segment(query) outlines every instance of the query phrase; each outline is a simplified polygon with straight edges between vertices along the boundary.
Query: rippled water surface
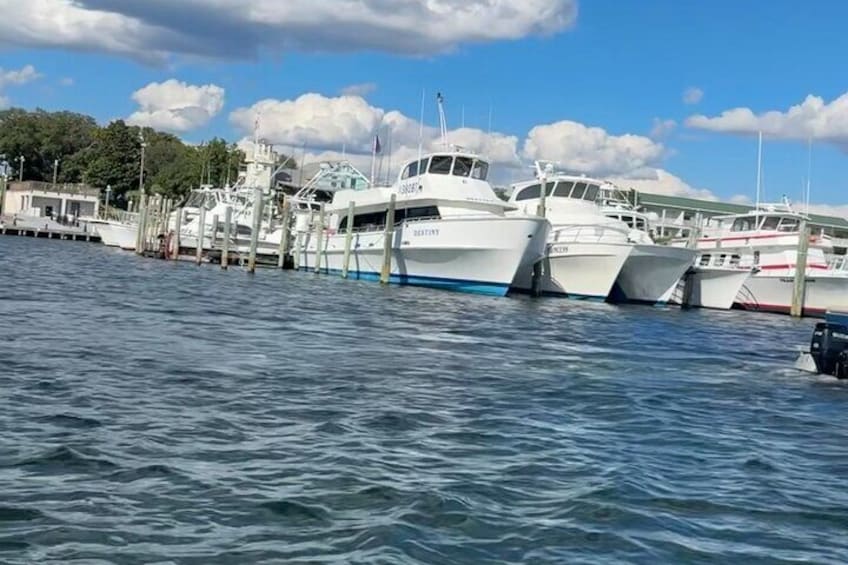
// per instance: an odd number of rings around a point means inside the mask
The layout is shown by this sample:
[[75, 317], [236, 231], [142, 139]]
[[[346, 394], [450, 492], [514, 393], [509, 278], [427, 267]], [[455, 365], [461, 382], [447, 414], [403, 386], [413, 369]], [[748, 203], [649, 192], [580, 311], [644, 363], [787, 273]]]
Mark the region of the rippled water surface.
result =
[[776, 316], [577, 303], [564, 300], [496, 299], [266, 270], [251, 277], [242, 271], [147, 260], [92, 244], [3, 237], [0, 248], [0, 563], [797, 563], [848, 562], [848, 386], [788, 370], [795, 347], [808, 341], [812, 323]]

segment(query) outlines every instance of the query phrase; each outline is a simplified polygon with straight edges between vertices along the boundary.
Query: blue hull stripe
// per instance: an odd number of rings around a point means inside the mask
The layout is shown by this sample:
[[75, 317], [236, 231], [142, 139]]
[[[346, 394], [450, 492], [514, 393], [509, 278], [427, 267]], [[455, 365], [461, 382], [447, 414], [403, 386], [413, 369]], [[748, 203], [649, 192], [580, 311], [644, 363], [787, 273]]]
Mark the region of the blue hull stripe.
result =
[[[462, 292], [495, 296], [505, 296], [509, 288], [508, 284], [435, 277], [395, 274], [389, 276], [391, 284], [418, 286]], [[355, 280], [380, 281], [380, 274], [376, 272], [359, 271], [349, 270], [348, 278]], [[341, 275], [341, 269], [330, 269], [322, 268], [320, 274], [330, 274]], [[314, 268], [301, 267], [299, 270], [313, 272]]]

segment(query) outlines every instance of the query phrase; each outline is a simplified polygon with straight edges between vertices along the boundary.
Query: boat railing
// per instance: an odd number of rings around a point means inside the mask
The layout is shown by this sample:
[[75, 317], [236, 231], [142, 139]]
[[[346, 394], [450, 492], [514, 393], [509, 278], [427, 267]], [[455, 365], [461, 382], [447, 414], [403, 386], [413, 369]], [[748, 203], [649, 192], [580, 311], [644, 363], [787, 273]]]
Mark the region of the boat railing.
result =
[[607, 240], [613, 242], [622, 241], [626, 242], [631, 230], [623, 227], [603, 225], [588, 225], [584, 224], [576, 225], [558, 225], [552, 230], [551, 237], [552, 242], [557, 243], [576, 243], [580, 242], [591, 243], [598, 243]]
[[848, 256], [836, 256], [838, 257], [833, 257], [828, 260], [828, 270], [848, 272]]
[[114, 221], [127, 224], [133, 224], [137, 223], [139, 214], [135, 212], [130, 212], [115, 208], [109, 208], [108, 210], [101, 208], [101, 219], [105, 220]]

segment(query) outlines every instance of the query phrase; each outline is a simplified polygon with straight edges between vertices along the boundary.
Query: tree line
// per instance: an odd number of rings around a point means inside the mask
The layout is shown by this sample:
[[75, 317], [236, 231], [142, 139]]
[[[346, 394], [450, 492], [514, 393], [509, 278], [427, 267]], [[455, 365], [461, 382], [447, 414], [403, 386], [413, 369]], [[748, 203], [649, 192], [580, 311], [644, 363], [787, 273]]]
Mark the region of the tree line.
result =
[[55, 112], [9, 109], [0, 112], [0, 162], [7, 161], [10, 178], [18, 180], [23, 165], [23, 180], [53, 182], [55, 171], [57, 183], [85, 183], [100, 189], [111, 187], [112, 203], [122, 208], [137, 195], [141, 163], [142, 139], [144, 144], [144, 181], [146, 191], [179, 198], [202, 183], [220, 186], [235, 182], [244, 154], [236, 145], [218, 137], [198, 146], [185, 143], [176, 136], [145, 127], [130, 126], [120, 119], [101, 127], [92, 116], [65, 111]]

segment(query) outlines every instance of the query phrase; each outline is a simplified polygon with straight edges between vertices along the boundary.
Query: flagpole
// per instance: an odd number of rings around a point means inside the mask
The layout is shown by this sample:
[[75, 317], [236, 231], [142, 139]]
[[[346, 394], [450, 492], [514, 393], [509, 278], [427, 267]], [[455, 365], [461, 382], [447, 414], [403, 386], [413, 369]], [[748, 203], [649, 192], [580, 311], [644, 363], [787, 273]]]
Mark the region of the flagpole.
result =
[[374, 140], [372, 142], [372, 149], [371, 172], [370, 179], [372, 187], [376, 185], [376, 177], [375, 179], [376, 171], [377, 140], [379, 138], [375, 136]]

